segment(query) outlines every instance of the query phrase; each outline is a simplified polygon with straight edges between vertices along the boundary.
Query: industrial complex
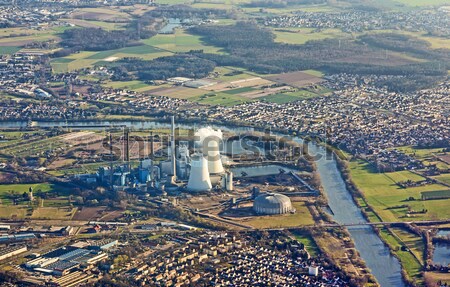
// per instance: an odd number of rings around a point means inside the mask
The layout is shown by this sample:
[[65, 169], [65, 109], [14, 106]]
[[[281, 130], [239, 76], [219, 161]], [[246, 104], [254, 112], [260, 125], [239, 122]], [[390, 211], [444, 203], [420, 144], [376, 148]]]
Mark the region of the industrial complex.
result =
[[[168, 145], [166, 160], [155, 160], [153, 142], [150, 143], [151, 149], [149, 155], [144, 158], [140, 159], [139, 167], [132, 169], [129, 163], [129, 136], [128, 131], [125, 132], [124, 153], [124, 164], [116, 166], [113, 165], [100, 167], [96, 175], [97, 179], [99, 183], [117, 190], [122, 190], [128, 187], [134, 187], [145, 191], [159, 193], [175, 193], [183, 191], [194, 193], [211, 191], [213, 188], [217, 188], [229, 191], [233, 191], [233, 173], [224, 168], [220, 151], [221, 131], [210, 128], [205, 128], [199, 129], [196, 133], [192, 144], [186, 141], [177, 141], [175, 133], [175, 120], [172, 116], [170, 141]], [[188, 147], [193, 146], [192, 150]]]

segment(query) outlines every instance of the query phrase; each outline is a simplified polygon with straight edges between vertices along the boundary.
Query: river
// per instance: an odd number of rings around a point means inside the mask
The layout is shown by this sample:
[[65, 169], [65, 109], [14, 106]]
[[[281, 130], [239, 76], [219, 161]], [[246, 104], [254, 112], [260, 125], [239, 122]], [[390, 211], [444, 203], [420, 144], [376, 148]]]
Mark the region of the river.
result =
[[[355, 244], [356, 248], [379, 283], [383, 287], [397, 287], [406, 286], [401, 275], [401, 266], [397, 258], [391, 255], [389, 250], [370, 226], [347, 227]], [[333, 214], [333, 219], [340, 224], [346, 224], [368, 222], [363, 216], [359, 208], [355, 203], [347, 187], [337, 166], [337, 162], [333, 154], [316, 159], [317, 170], [320, 176], [322, 186], [328, 198], [328, 202]], [[309, 146], [310, 154], [315, 155], [325, 155], [326, 151], [324, 147], [313, 143]]]
[[[365, 227], [349, 227], [348, 229], [358, 251], [375, 277], [382, 287], [401, 287], [406, 286], [401, 275], [401, 267], [399, 261], [395, 257], [390, 254], [389, 250], [369, 225]], [[333, 213], [333, 217], [335, 221], [341, 224], [361, 223], [366, 221], [346, 187], [345, 183], [339, 170], [334, 156], [323, 156], [316, 159], [317, 170], [320, 176], [323, 188], [328, 198], [329, 205]], [[135, 129], [164, 128], [170, 127], [168, 123], [162, 123], [146, 121], [142, 122], [124, 121], [103, 121], [101, 122], [68, 122], [68, 126], [85, 126], [94, 125], [103, 127], [96, 127], [96, 129], [101, 129], [116, 125], [125, 125]], [[310, 154], [315, 155], [326, 155], [326, 150], [324, 147], [312, 142], [309, 145]], [[14, 122], [0, 122], [0, 128], [16, 127], [26, 127], [28, 122]], [[65, 126], [67, 122], [37, 122], [36, 126], [40, 127]], [[242, 132], [252, 130], [251, 128], [229, 128], [225, 126], [213, 126], [216, 128], [238, 132]], [[202, 125], [188, 124], [190, 125], [176, 124], [182, 128], [195, 128]], [[302, 140], [299, 138], [294, 139], [301, 144]]]

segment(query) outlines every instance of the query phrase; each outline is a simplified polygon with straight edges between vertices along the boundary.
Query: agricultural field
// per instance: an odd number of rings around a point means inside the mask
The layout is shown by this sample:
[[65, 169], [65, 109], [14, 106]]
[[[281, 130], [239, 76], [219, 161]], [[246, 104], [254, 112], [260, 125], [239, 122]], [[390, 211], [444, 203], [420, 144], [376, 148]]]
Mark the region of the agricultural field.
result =
[[447, 49], [450, 45], [450, 40], [449, 38], [426, 35], [428, 34], [425, 32], [413, 32], [409, 31], [389, 30], [374, 30], [370, 31], [364, 32], [364, 34], [390, 33], [398, 33], [418, 38], [418, 39], [423, 40], [429, 43], [430, 43], [432, 49]]
[[314, 93], [307, 90], [297, 90], [299, 91], [291, 92], [281, 93], [259, 98], [261, 100], [266, 100], [264, 101], [280, 104], [282, 104], [295, 101], [300, 100], [316, 97], [320, 96], [319, 95]]
[[73, 217], [76, 212], [77, 208], [65, 207], [39, 207], [34, 210], [31, 216], [31, 219], [43, 219], [64, 220], [69, 220]]
[[101, 21], [90, 20], [72, 19], [61, 19], [64, 21], [71, 24], [79, 27], [88, 28], [101, 28], [105, 30], [111, 31], [112, 30], [120, 30], [124, 29], [125, 25], [124, 23], [109, 22]]
[[425, 0], [427, 1], [419, 0], [394, 0], [394, 1], [405, 5], [412, 6], [436, 6], [447, 5], [450, 3], [446, 0]]
[[22, 143], [20, 146], [14, 145], [9, 145], [2, 149], [1, 153], [7, 155], [11, 155], [19, 157], [36, 156], [44, 156], [44, 153], [50, 151], [67, 149], [69, 147], [67, 143], [63, 142], [60, 137], [53, 137], [34, 141]]
[[160, 57], [173, 55], [172, 53], [158, 49], [148, 45], [141, 45], [137, 46], [133, 46], [114, 50], [109, 50], [97, 52], [84, 51], [60, 58], [55, 59], [50, 62], [55, 73], [60, 73], [70, 71], [77, 70], [94, 66], [96, 63], [103, 64], [127, 57], [134, 57], [141, 58], [145, 60], [151, 60]]
[[[366, 162], [359, 160], [352, 160], [349, 164], [351, 178], [356, 185], [364, 194], [369, 205], [373, 207], [376, 213], [380, 216], [383, 221], [402, 221], [419, 220], [446, 219], [450, 217], [450, 210], [447, 208], [450, 203], [450, 199], [430, 200], [424, 201], [420, 200], [422, 192], [448, 190], [448, 187], [438, 184], [430, 184], [416, 187], [402, 188], [397, 185], [398, 182], [409, 180], [416, 181], [424, 180], [424, 178], [418, 175], [408, 171], [393, 172], [387, 173], [375, 173]], [[408, 215], [408, 209], [415, 211], [427, 210], [427, 212]], [[411, 196], [415, 200], [408, 200]]]
[[219, 67], [221, 66], [214, 68], [213, 74], [215, 74], [218, 76], [213, 79], [222, 82], [228, 82], [240, 80], [245, 79], [253, 78], [255, 76], [243, 71], [241, 71], [233, 67]]
[[212, 46], [206, 44], [202, 41], [200, 36], [192, 35], [188, 33], [183, 29], [176, 29], [174, 34], [159, 34], [152, 37], [148, 39], [141, 41], [145, 44], [163, 50], [175, 53], [186, 52], [193, 50], [202, 50], [206, 53], [214, 53], [221, 54], [223, 53], [220, 48]]
[[271, 81], [286, 84], [294, 87], [301, 88], [309, 86], [318, 84], [323, 81], [320, 77], [317, 77], [309, 73], [299, 72], [289, 72], [291, 73], [286, 73], [265, 77], [267, 79]]
[[215, 93], [208, 93], [204, 95], [195, 97], [189, 98], [189, 100], [202, 104], [209, 105], [216, 105], [231, 106], [241, 104], [250, 101], [250, 100], [237, 95], [228, 94], [223, 92], [219, 92]]
[[0, 205], [0, 218], [3, 219], [22, 219], [26, 217], [29, 212], [28, 213], [28, 208], [23, 206], [4, 206]]
[[166, 88], [160, 89], [156, 89], [148, 91], [147, 93], [152, 95], [161, 96], [165, 96], [173, 98], [186, 99], [188, 99], [200, 96], [205, 94], [207, 92], [201, 89], [191, 88], [185, 87], [175, 86], [173, 87]]
[[120, 7], [101, 7], [99, 8], [84, 8], [76, 9], [71, 15], [72, 18], [80, 19], [85, 20], [103, 21], [114, 22], [126, 22], [130, 20], [131, 16], [127, 13], [120, 11]]
[[42, 42], [50, 40], [59, 40], [58, 36], [56, 35], [54, 31], [47, 31], [47, 33], [41, 33], [23, 36], [12, 37], [0, 38], [0, 46], [4, 47], [6, 46], [15, 47], [19, 47], [35, 42]]
[[450, 185], [450, 174], [442, 174], [440, 175], [432, 177], [437, 180], [445, 183]]
[[442, 148], [419, 149], [409, 146], [402, 147], [396, 148], [404, 153], [409, 155], [423, 162], [423, 164], [427, 166], [430, 165], [436, 165], [436, 167], [440, 169], [445, 170], [450, 168], [450, 154], [443, 152]]
[[21, 47], [13, 46], [1, 46], [0, 49], [0, 54], [2, 55], [6, 54], [10, 54], [10, 55], [15, 53], [19, 51], [20, 49], [21, 51]]
[[296, 227], [300, 226], [313, 225], [314, 221], [307, 207], [304, 202], [292, 202], [293, 207], [296, 209], [296, 213], [292, 214], [277, 215], [265, 216], [260, 216], [247, 220], [243, 221], [244, 224], [252, 226], [256, 228], [267, 228], [290, 227]]
[[103, 84], [101, 84], [105, 87], [109, 87], [114, 89], [118, 89], [131, 90], [136, 91], [142, 89], [147, 86], [149, 86], [147, 84], [143, 82], [138, 80], [133, 80], [135, 81], [110, 81]]
[[282, 28], [273, 30], [276, 37], [275, 42], [285, 43], [290, 44], [303, 44], [309, 41], [314, 40], [320, 40], [332, 38], [345, 39], [351, 39], [351, 35], [343, 32], [338, 29], [326, 29], [319, 31], [313, 28]]
[[423, 192], [421, 193], [423, 198], [429, 200], [433, 200], [434, 198], [438, 199], [445, 198], [449, 198], [450, 200], [450, 190], [439, 190], [437, 191], [429, 191]]
[[295, 13], [296, 11], [315, 12], [328, 12], [337, 11], [341, 8], [335, 6], [327, 5], [322, 5], [294, 5], [284, 8], [265, 8], [255, 7], [240, 7], [243, 11], [251, 16], [255, 16], [256, 17], [260, 16], [275, 15], [289, 15]]

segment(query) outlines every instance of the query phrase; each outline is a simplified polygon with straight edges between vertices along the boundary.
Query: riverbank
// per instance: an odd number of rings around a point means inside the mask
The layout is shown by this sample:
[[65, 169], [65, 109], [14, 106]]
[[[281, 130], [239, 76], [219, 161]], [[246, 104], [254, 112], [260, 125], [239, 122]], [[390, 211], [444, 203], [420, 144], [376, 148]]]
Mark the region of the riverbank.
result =
[[[419, 259], [406, 245], [401, 237], [398, 236], [391, 228], [387, 227], [379, 228], [375, 226], [371, 226], [383, 242], [389, 249], [392, 255], [396, 257], [401, 262], [403, 279], [411, 286], [423, 286], [422, 270], [423, 266]], [[340, 171], [345, 180], [346, 185], [352, 196], [355, 203], [360, 209], [366, 220], [370, 222], [379, 222], [384, 221], [380, 215], [369, 205], [364, 193], [355, 183], [352, 178], [351, 172], [348, 165], [349, 161], [337, 157], [337, 164]]]

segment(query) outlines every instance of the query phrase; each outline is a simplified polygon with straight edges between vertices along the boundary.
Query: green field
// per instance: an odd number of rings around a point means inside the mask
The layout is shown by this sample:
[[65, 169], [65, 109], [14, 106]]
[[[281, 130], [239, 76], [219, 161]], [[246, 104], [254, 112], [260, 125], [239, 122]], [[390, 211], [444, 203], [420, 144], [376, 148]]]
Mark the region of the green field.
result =
[[278, 42], [292, 44], [303, 44], [308, 41], [315, 40], [321, 40], [331, 38], [348, 39], [352, 36], [343, 32], [338, 29], [326, 29], [319, 31], [315, 29], [311, 28], [286, 28], [284, 29], [275, 29], [274, 31], [275, 37], [276, 35], [275, 41]]
[[101, 28], [105, 30], [111, 31], [112, 30], [120, 30], [124, 29], [125, 23], [120, 23], [110, 22], [91, 20], [71, 19], [62, 19], [62, 20], [77, 26], [80, 27]]
[[7, 205], [12, 203], [9, 197], [12, 194], [21, 195], [25, 192], [28, 192], [29, 188], [32, 187], [35, 194], [39, 194], [39, 192], [45, 193], [49, 192], [53, 192], [58, 194], [58, 196], [67, 196], [71, 194], [72, 190], [66, 187], [61, 186], [48, 183], [36, 183], [34, 184], [0, 184], [0, 199], [3, 205]]
[[442, 174], [440, 175], [432, 177], [447, 184], [450, 184], [450, 174]]
[[228, 94], [223, 92], [219, 92], [217, 93], [209, 93], [201, 96], [197, 96], [190, 98], [189, 99], [189, 100], [203, 104], [210, 105], [215, 105], [232, 106], [244, 103], [252, 100], [245, 98], [244, 98], [237, 95]]
[[127, 57], [134, 57], [141, 58], [145, 60], [151, 60], [160, 57], [173, 55], [171, 52], [163, 51], [148, 45], [141, 45], [137, 46], [127, 47], [121, 49], [109, 50], [98, 52], [84, 51], [72, 54], [66, 57], [54, 59], [51, 63], [54, 73], [61, 73], [91, 67], [97, 64], [108, 64], [116, 60]]
[[251, 87], [241, 87], [243, 88], [238, 88], [224, 91], [224, 93], [232, 95], [236, 95], [238, 94], [245, 93], [253, 91], [257, 90], [256, 89]]
[[318, 247], [314, 241], [311, 236], [300, 234], [298, 234], [294, 232], [295, 239], [300, 242], [304, 244], [305, 248], [312, 257], [313, 257], [317, 256], [320, 252], [318, 248]]
[[272, 95], [259, 98], [259, 100], [264, 100], [269, 102], [281, 104], [309, 98], [317, 97], [318, 95], [312, 92], [304, 90], [301, 90], [293, 92], [280, 93]]
[[141, 45], [137, 46], [133, 46], [114, 50], [109, 50], [96, 53], [86, 58], [89, 59], [104, 59], [113, 56], [118, 53], [125, 54], [141, 55], [155, 53], [161, 52], [161, 50], [155, 48], [148, 45]]
[[425, 198], [430, 198], [430, 200], [433, 198], [450, 198], [450, 190], [441, 190], [437, 191], [432, 191], [422, 192], [422, 196]]
[[309, 211], [304, 202], [293, 202], [292, 205], [296, 209], [296, 213], [292, 214], [277, 215], [267, 216], [258, 216], [254, 218], [244, 221], [244, 224], [252, 226], [256, 228], [267, 228], [290, 227], [296, 227], [309, 225], [313, 225], [314, 221]]
[[21, 49], [21, 47], [11, 46], [0, 46], [0, 54], [13, 54], [17, 52]]
[[118, 89], [135, 90], [141, 89], [147, 86], [147, 84], [143, 82], [138, 80], [133, 80], [135, 81], [114, 81], [103, 84], [103, 86], [108, 87], [110, 87], [114, 89]]
[[301, 71], [307, 74], [312, 75], [318, 77], [323, 77], [324, 75], [325, 74], [320, 71], [316, 70], [303, 70], [305, 71]]
[[0, 46], [11, 46], [15, 47], [19, 46], [23, 46], [28, 43], [35, 42], [41, 42], [51, 40], [57, 40], [58, 38], [55, 31], [48, 32], [48, 31], [45, 33], [39, 33], [30, 35], [14, 37], [0, 38]]
[[141, 41], [147, 45], [171, 52], [188, 52], [191, 50], [202, 50], [206, 53], [223, 53], [220, 48], [208, 45], [203, 42], [200, 38], [201, 37], [189, 34], [183, 29], [176, 29], [174, 34], [159, 34], [148, 39]]
[[365, 31], [364, 33], [359, 33], [358, 36], [364, 34], [368, 34], [389, 33], [394, 33], [401, 34], [418, 38], [418, 39], [423, 40], [429, 43], [430, 43], [432, 49], [448, 49], [449, 46], [450, 48], [450, 39], [445, 37], [430, 36], [426, 33], [428, 32], [420, 31], [414, 32], [402, 30], [403, 31], [397, 30], [373, 30], [369, 31]]
[[[404, 171], [387, 173], [374, 173], [368, 163], [359, 160], [349, 161], [350, 174], [353, 181], [356, 185], [364, 194], [367, 199], [369, 205], [373, 207], [376, 213], [381, 217], [383, 221], [404, 221], [417, 220], [446, 219], [450, 217], [450, 209], [447, 209], [450, 203], [450, 199], [421, 201], [421, 192], [431, 191], [448, 190], [448, 187], [437, 184], [431, 184], [417, 187], [405, 188], [401, 188], [395, 183], [408, 180], [419, 181], [425, 178], [408, 171]], [[424, 209], [429, 211], [424, 214], [413, 214], [407, 218], [408, 208], [400, 206], [407, 205], [411, 210], [420, 211]], [[409, 202], [408, 197], [413, 197], [415, 200]]]
[[4, 146], [0, 153], [8, 155], [24, 157], [29, 156], [35, 156], [39, 157], [44, 156], [44, 152], [57, 149], [63, 149], [68, 147], [68, 144], [62, 141], [61, 137], [55, 136], [57, 137], [53, 137], [45, 139], [35, 140], [27, 142], [23, 142], [19, 145], [15, 145], [9, 144]]
[[396, 2], [404, 4], [410, 6], [434, 6], [449, 5], [449, 1], [447, 0], [393, 0]]
[[[415, 253], [419, 253], [417, 255], [423, 250], [423, 243], [421, 244], [418, 239], [414, 236], [405, 231], [400, 231], [396, 229], [391, 232], [387, 229], [383, 228], [380, 233], [381, 238], [388, 243], [390, 247], [398, 257], [403, 267], [407, 273], [409, 277], [418, 282], [420, 287], [423, 282], [421, 276], [422, 266], [420, 261], [416, 258]], [[407, 246], [410, 250], [401, 250], [401, 246]], [[418, 256], [419, 258], [422, 256]]]
[[58, 58], [51, 60], [51, 63], [54, 64], [65, 64], [75, 61], [75, 59], [65, 58]]

